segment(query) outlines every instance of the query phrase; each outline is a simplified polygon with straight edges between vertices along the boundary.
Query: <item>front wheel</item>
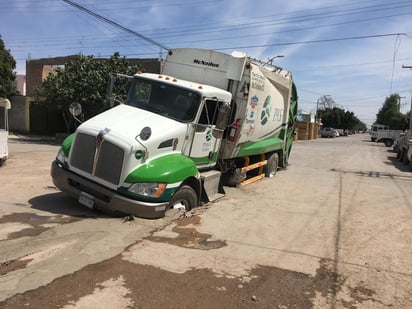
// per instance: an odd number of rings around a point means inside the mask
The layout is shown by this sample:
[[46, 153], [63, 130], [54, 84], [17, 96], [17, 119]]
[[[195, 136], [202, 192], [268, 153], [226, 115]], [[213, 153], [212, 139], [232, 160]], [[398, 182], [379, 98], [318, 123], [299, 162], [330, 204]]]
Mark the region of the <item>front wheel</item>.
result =
[[198, 205], [198, 197], [195, 191], [189, 186], [182, 186], [173, 196], [170, 202], [170, 204], [169, 208], [172, 209], [183, 209], [186, 211], [190, 211], [190, 210]]
[[271, 154], [267, 160], [267, 163], [264, 170], [265, 172], [265, 177], [273, 178], [276, 174], [279, 162], [279, 157], [278, 153], [273, 153], [272, 156]]

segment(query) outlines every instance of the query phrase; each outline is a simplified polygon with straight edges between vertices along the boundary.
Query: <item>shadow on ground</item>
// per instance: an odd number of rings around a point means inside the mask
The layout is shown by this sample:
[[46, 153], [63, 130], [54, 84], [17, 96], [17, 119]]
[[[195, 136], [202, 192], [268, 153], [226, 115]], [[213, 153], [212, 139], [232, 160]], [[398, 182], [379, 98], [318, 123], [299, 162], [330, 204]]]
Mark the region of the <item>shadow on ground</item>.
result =
[[107, 218], [107, 215], [97, 210], [90, 209], [86, 207], [81, 205], [73, 198], [68, 196], [63, 193], [59, 192], [55, 192], [35, 197], [29, 200], [32, 208], [56, 214], [84, 218]]
[[399, 160], [393, 152], [388, 150], [388, 153], [390, 153], [387, 158], [388, 160], [388, 164], [390, 164], [400, 171], [405, 172], [410, 172], [410, 169], [409, 164], [405, 164]]

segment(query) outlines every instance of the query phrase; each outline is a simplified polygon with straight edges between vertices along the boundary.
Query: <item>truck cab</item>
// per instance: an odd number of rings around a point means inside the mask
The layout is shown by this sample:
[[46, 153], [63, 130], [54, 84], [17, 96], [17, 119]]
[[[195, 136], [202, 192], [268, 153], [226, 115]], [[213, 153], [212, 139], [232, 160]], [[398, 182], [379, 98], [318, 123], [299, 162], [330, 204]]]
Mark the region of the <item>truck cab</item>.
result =
[[219, 148], [226, 125], [231, 99], [229, 92], [213, 87], [176, 79], [169, 76], [146, 73], [139, 73], [134, 76], [126, 102], [92, 118], [79, 126], [75, 133], [67, 138], [63, 143], [62, 148], [52, 166], [52, 177], [56, 187], [76, 197], [85, 206], [101, 209], [105, 211], [124, 213], [149, 218], [162, 217], [168, 207], [180, 207], [188, 210], [196, 206], [202, 196], [200, 171], [212, 168], [216, 165]]
[[373, 124], [371, 127], [370, 133], [371, 137], [371, 141], [373, 142], [377, 141], [378, 133], [381, 131], [385, 130], [389, 130], [389, 126], [385, 125], [377, 124]]

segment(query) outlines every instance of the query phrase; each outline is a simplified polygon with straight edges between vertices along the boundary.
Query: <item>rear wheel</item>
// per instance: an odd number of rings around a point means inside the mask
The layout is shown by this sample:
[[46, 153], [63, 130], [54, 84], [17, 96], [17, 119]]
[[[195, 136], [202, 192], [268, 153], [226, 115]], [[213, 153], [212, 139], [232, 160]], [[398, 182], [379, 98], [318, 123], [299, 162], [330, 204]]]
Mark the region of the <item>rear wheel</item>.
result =
[[186, 211], [190, 210], [198, 205], [198, 197], [194, 189], [193, 189], [189, 186], [182, 186], [182, 187], [178, 189], [178, 190], [171, 199], [169, 208], [172, 209], [182, 209]]
[[386, 139], [384, 143], [386, 147], [391, 147], [393, 143], [394, 142], [390, 139]]
[[402, 162], [403, 162], [405, 154], [405, 153], [404, 149], [402, 149], [400, 150], [399, 161]]
[[271, 154], [267, 160], [267, 163], [264, 170], [265, 172], [265, 177], [273, 178], [276, 174], [279, 162], [279, 157], [277, 153], [273, 153], [272, 156]]
[[408, 163], [407, 151], [405, 149], [403, 150], [402, 163], [405, 165], [409, 164]]

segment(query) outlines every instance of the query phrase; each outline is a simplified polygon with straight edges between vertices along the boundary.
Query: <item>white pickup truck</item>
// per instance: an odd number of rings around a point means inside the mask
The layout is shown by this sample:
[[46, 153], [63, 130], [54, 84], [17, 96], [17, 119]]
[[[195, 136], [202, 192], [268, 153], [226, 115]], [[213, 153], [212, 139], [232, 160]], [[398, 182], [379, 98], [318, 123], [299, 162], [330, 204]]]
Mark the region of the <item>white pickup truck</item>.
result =
[[400, 137], [400, 134], [404, 131], [400, 130], [390, 130], [388, 126], [386, 125], [377, 124], [373, 124], [371, 128], [371, 141], [375, 142], [380, 142], [384, 143], [386, 147], [391, 147], [396, 139]]
[[404, 131], [400, 130], [381, 130], [376, 132], [376, 137], [375, 141], [384, 143], [386, 147], [391, 147], [396, 139], [399, 138], [400, 134]]
[[9, 100], [4, 98], [0, 98], [0, 114], [5, 116], [4, 117], [3, 121], [0, 121], [0, 166], [5, 162], [8, 156], [8, 111], [11, 107], [11, 104]]

